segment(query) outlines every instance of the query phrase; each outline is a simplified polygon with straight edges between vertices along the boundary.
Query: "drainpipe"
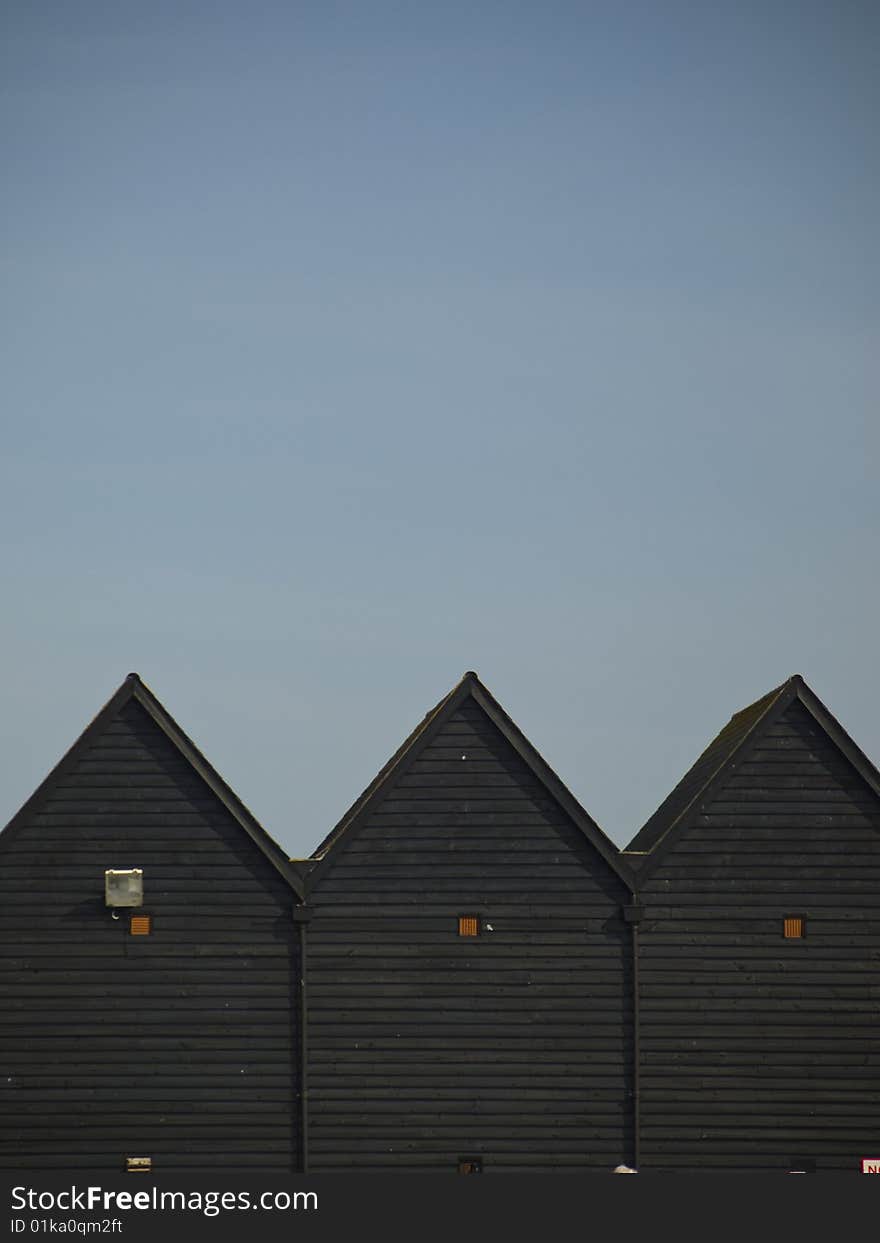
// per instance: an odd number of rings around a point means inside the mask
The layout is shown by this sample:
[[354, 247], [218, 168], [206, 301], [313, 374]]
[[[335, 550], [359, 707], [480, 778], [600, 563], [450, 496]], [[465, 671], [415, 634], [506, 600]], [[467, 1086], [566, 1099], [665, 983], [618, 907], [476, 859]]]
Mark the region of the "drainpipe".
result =
[[302, 905], [293, 908], [292, 916], [299, 932], [299, 993], [300, 1011], [299, 1034], [300, 1063], [299, 1067], [300, 1087], [299, 1101], [300, 1105], [300, 1143], [301, 1173], [307, 1174], [309, 1167], [308, 1140], [309, 1136], [308, 1123], [308, 1004], [307, 977], [307, 927], [314, 911]]
[[624, 920], [631, 925], [632, 939], [632, 978], [633, 1000], [632, 1004], [633, 1032], [633, 1164], [636, 1169], [640, 1169], [641, 1153], [641, 1129], [640, 1108], [641, 1104], [640, 1083], [640, 1003], [639, 960], [639, 924], [643, 915], [643, 907], [635, 902], [623, 908]]

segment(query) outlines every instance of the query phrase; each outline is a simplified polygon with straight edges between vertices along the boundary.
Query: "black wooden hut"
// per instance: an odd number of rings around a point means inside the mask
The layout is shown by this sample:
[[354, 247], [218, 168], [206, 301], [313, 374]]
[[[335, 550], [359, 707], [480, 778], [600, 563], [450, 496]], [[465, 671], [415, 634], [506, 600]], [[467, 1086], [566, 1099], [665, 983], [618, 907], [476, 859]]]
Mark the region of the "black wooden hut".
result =
[[[0, 836], [1, 1111], [0, 1168], [125, 1170], [150, 1164], [157, 1173], [240, 1170], [287, 1173], [300, 1167], [298, 935], [291, 911], [299, 905], [302, 884], [285, 857], [137, 676], [132, 673]], [[117, 884], [142, 888], [142, 901], [130, 906], [107, 905], [106, 871], [129, 873]]]
[[631, 843], [625, 856], [637, 870], [639, 900], [637, 1049], [642, 1168], [678, 1170], [858, 1170], [861, 1158], [877, 1156], [880, 1127], [880, 775], [801, 678], [797, 675], [733, 717]]
[[631, 904], [628, 873], [613, 846], [473, 673], [469, 673], [423, 720], [312, 857], [307, 896], [307, 1124], [308, 1161], [311, 1170], [398, 1170], [486, 1172], [610, 1169], [633, 1154], [630, 931], [622, 912]]
[[471, 672], [421, 722], [309, 861], [289, 861], [135, 674], [129, 677], [0, 837], [0, 1168], [201, 1171], [385, 1170], [486, 1172], [608, 1170], [622, 1160], [648, 1170], [851, 1170], [876, 1153], [880, 1121], [877, 1026], [880, 1015], [880, 775], [798, 675], [733, 717], [621, 855]]

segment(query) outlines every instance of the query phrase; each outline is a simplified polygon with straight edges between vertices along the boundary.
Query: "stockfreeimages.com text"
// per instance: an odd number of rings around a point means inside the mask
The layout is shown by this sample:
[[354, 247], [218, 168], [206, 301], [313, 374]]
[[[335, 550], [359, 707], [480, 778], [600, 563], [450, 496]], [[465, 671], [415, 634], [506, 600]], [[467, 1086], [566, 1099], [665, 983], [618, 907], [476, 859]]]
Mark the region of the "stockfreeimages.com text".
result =
[[75, 1210], [109, 1212], [137, 1210], [142, 1211], [184, 1211], [199, 1212], [208, 1217], [216, 1216], [225, 1211], [261, 1210], [265, 1211], [318, 1210], [318, 1198], [315, 1192], [268, 1191], [259, 1193], [206, 1191], [202, 1192], [165, 1191], [155, 1187], [138, 1191], [110, 1191], [96, 1185], [81, 1189], [74, 1186], [60, 1192], [40, 1191], [22, 1186], [12, 1188], [12, 1210], [71, 1211]]

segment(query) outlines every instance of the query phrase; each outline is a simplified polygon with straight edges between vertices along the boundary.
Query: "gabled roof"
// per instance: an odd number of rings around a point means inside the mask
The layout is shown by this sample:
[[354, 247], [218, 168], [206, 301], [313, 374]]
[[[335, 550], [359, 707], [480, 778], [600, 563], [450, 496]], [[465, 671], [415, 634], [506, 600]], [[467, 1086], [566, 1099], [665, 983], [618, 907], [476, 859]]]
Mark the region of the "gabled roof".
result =
[[553, 771], [479, 679], [475, 672], [467, 671], [459, 682], [420, 722], [312, 855], [313, 866], [307, 882], [312, 884], [332, 861], [335, 852], [354, 836], [394, 782], [404, 773], [441, 729], [444, 723], [469, 698], [479, 705], [526, 765], [610, 867], [629, 888], [633, 886], [632, 876], [619, 851]]
[[725, 780], [738, 755], [765, 729], [779, 718], [796, 699], [801, 702], [841, 752], [880, 797], [880, 774], [798, 673], [785, 682], [733, 716], [625, 849], [623, 854], [632, 867], [638, 870], [639, 879], [653, 868], [677, 838], [692, 814]]
[[24, 821], [82, 756], [87, 748], [130, 701], [139, 703], [160, 729], [230, 813], [254, 844], [280, 874], [299, 898], [303, 897], [302, 881], [296, 871], [290, 868], [286, 854], [262, 827], [135, 672], [130, 674], [2, 832], [8, 833]]

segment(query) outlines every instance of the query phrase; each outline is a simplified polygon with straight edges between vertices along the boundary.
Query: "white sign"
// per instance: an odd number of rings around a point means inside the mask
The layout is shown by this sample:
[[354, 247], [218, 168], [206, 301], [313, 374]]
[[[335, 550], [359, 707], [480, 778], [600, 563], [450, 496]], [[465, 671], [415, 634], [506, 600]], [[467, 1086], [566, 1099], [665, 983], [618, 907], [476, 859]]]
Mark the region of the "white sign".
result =
[[864, 1174], [880, 1174], [880, 1157], [875, 1158], [863, 1158], [861, 1162], [861, 1172]]

